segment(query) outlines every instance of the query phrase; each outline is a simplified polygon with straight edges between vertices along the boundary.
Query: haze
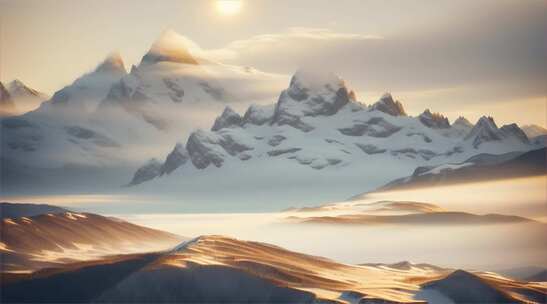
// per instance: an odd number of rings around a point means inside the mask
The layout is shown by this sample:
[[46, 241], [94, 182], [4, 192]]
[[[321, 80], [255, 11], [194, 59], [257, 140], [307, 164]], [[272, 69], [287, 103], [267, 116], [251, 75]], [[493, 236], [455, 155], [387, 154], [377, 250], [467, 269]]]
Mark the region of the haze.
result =
[[[460, 114], [474, 121], [482, 114], [494, 115], [500, 123], [514, 122], [546, 125], [546, 101], [547, 39], [545, 35], [547, 3], [541, 0], [521, 1], [502, 0], [462, 1], [344, 1], [334, 10], [330, 9], [331, 1], [311, 0], [290, 4], [278, 1], [243, 1], [238, 14], [222, 14], [216, 7], [217, 1], [165, 1], [152, 5], [147, 1], [110, 1], [30, 0], [12, 1], [0, 0], [0, 81], [18, 78], [35, 88], [51, 94], [83, 73], [90, 70], [111, 51], [119, 49], [128, 66], [137, 62], [162, 31], [171, 28], [194, 42], [196, 50], [223, 62], [252, 66], [268, 72], [290, 75], [300, 66], [320, 62], [325, 67], [345, 77], [356, 89], [361, 100], [368, 103], [375, 101], [383, 91], [391, 91], [402, 100], [411, 114], [417, 114], [427, 107], [446, 114], [453, 120]], [[278, 96], [272, 93], [272, 101]]]

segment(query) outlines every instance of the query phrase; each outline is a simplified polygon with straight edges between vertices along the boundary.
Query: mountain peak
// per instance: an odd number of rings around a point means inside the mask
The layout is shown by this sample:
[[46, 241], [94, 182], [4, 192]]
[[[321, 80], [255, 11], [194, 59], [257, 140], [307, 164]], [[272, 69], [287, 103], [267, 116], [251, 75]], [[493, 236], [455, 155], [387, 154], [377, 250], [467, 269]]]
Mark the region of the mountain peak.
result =
[[145, 63], [172, 62], [197, 65], [198, 63], [196, 59], [192, 55], [189, 50], [189, 46], [194, 44], [188, 39], [171, 30], [165, 30], [153, 44], [147, 54], [145, 54], [141, 61], [141, 64]]
[[450, 124], [447, 118], [443, 115], [439, 113], [433, 113], [428, 109], [426, 109], [423, 113], [419, 115], [419, 120], [426, 126], [430, 128], [449, 128]]
[[125, 73], [126, 71], [124, 63], [120, 53], [116, 52], [111, 52], [105, 59], [96, 69], [95, 71], [98, 72], [121, 72]]
[[288, 88], [282, 92], [275, 107], [272, 122], [279, 125], [289, 125], [306, 132], [311, 131], [313, 128], [302, 121], [301, 118], [305, 116], [328, 116], [336, 114], [339, 110], [347, 104], [353, 101], [354, 97], [347, 88], [344, 81], [339, 77], [332, 73], [328, 72], [316, 71], [308, 69], [300, 69], [292, 77]]
[[486, 141], [501, 140], [501, 137], [499, 133], [499, 130], [493, 118], [489, 116], [482, 116], [477, 122], [466, 137], [466, 139], [473, 139], [473, 145], [476, 149], [481, 143]]
[[379, 101], [378, 101], [371, 106], [371, 110], [377, 110], [388, 114], [394, 116], [407, 116], [405, 111], [401, 102], [397, 100], [397, 101], [393, 99], [391, 93], [387, 92], [382, 95]]
[[522, 129], [515, 123], [510, 123], [512, 124], [503, 125], [500, 129], [501, 133], [506, 137], [514, 136], [515, 137], [520, 141], [524, 143], [529, 143], [529, 139], [528, 137]]
[[477, 122], [475, 126], [487, 128], [493, 130], [498, 129], [498, 128], [492, 116], [482, 116]]
[[8, 87], [9, 89], [22, 87], [26, 87], [26, 86], [23, 82], [18, 79], [15, 79], [8, 83]]
[[493, 118], [488, 116], [482, 116], [464, 139], [468, 140], [472, 140], [473, 147], [478, 148], [483, 142], [498, 141], [508, 138], [515, 138], [522, 143], [527, 144], [529, 143], [529, 140], [525, 133], [515, 124], [504, 125], [500, 128], [498, 128]]
[[44, 100], [48, 98], [46, 94], [39, 92], [31, 88], [26, 85], [21, 81], [19, 79], [15, 79], [7, 85], [7, 89], [10, 95], [15, 99], [19, 97], [27, 97], [31, 96], [34, 97], [38, 97]]
[[453, 125], [456, 126], [460, 126], [467, 127], [471, 128], [473, 126], [465, 117], [461, 116], [460, 116], [454, 121]]
[[547, 134], [547, 129], [538, 125], [532, 124], [528, 125], [525, 125], [521, 127], [521, 128], [526, 135], [530, 138], [531, 138]]
[[318, 90], [322, 89], [329, 86], [336, 90], [340, 88], [345, 86], [344, 80], [335, 74], [331, 72], [319, 71], [321, 70], [310, 68], [302, 68], [297, 70], [291, 79], [290, 83], [290, 87], [297, 87], [297, 89]]
[[224, 110], [220, 116], [215, 119], [213, 126], [211, 130], [212, 131], [216, 131], [226, 127], [234, 126], [238, 126], [241, 125], [242, 121], [242, 117], [237, 113], [229, 106], [226, 106]]

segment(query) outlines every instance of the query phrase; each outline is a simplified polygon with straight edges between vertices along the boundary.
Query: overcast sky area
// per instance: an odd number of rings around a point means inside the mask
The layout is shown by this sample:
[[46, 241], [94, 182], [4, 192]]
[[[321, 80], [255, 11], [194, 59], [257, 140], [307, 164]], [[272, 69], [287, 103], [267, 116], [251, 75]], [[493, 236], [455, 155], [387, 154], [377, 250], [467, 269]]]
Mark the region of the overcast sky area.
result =
[[547, 82], [547, 0], [420, 1], [404, 0], [353, 1], [307, 0], [290, 1], [278, 0], [244, 0], [241, 13], [225, 17], [217, 12], [214, 0], [167, 0], [154, 2], [143, 0], [0, 0], [0, 80], [4, 82], [17, 78], [34, 88], [50, 94], [96, 66], [111, 51], [120, 51], [127, 67], [138, 63], [155, 39], [166, 29], [172, 29], [195, 43], [203, 53], [221, 62], [252, 66], [264, 71], [290, 75], [299, 67], [311, 65], [335, 72], [347, 81], [349, 87], [356, 91], [360, 100], [368, 104], [378, 99], [383, 92], [389, 91], [404, 104], [410, 114], [416, 115], [426, 108], [443, 113], [453, 121], [460, 113], [473, 121], [485, 114], [494, 116], [499, 125], [513, 121], [522, 124], [533, 123], [546, 126]]

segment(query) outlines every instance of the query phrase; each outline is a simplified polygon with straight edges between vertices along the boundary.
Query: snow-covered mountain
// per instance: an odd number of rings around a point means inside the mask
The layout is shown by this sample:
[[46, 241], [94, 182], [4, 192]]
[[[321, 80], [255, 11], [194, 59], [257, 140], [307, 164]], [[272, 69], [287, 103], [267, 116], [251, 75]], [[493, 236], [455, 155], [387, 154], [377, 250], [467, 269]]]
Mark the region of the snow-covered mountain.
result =
[[430, 187], [461, 183], [468, 183], [525, 177], [546, 175], [547, 171], [547, 159], [546, 148], [529, 151], [524, 153], [520, 152], [511, 152], [499, 155], [485, 154], [476, 155], [460, 163], [449, 163], [436, 166], [421, 166], [415, 169], [411, 176], [400, 178], [391, 182], [379, 189], [380, 191], [384, 191], [396, 189], [405, 189], [425, 187]]
[[531, 142], [535, 144], [536, 145], [543, 146], [547, 146], [547, 129], [537, 125], [532, 124], [530, 125], [526, 125], [522, 127], [523, 132], [527, 135]]
[[[114, 172], [120, 168], [132, 168], [143, 160], [162, 153], [175, 141], [184, 140], [193, 129], [206, 126], [227, 103], [233, 103], [236, 108], [240, 106], [247, 107], [251, 99], [259, 102], [274, 91], [278, 91], [285, 80], [284, 76], [264, 73], [252, 68], [225, 65], [208, 60], [199, 54], [194, 57], [186, 39], [171, 31], [166, 31], [151, 47], [138, 66], [133, 66], [128, 74], [120, 54], [112, 53], [92, 71], [78, 78], [71, 84], [56, 92], [49, 101], [44, 103], [36, 110], [23, 115], [4, 119], [1, 124], [2, 140], [2, 169], [4, 190], [7, 183], [26, 183], [36, 188], [36, 183], [46, 182], [52, 178], [36, 178], [42, 169], [50, 171], [42, 175], [52, 176], [51, 170], [58, 171], [54, 174], [71, 182], [77, 180], [74, 173], [66, 168], [84, 168], [84, 171], [115, 178], [99, 178], [95, 176], [90, 180], [101, 180], [111, 187], [118, 187], [128, 172]], [[5, 100], [11, 100], [7, 92]], [[80, 177], [88, 175], [81, 171]], [[83, 186], [90, 183], [82, 181]]]
[[124, 77], [112, 87], [106, 97], [99, 106], [97, 112], [98, 119], [102, 121], [106, 117], [113, 115], [117, 117], [129, 115], [150, 125], [157, 129], [166, 131], [175, 130], [180, 137], [182, 129], [190, 128], [189, 131], [196, 127], [204, 125], [203, 114], [208, 112], [210, 116], [222, 109], [226, 103], [244, 103], [253, 100], [259, 100], [271, 94], [272, 90], [281, 88], [282, 83], [285, 79], [283, 76], [265, 73], [253, 69], [226, 65], [208, 60], [198, 56], [194, 56], [187, 46], [188, 42], [182, 37], [171, 31], [167, 31], [157, 40], [143, 57], [139, 65], [132, 67], [130, 73]]
[[[120, 54], [113, 53], [94, 69], [57, 92], [37, 109], [23, 115], [2, 119], [1, 124], [2, 189], [7, 192], [15, 184], [14, 191], [38, 191], [40, 184], [45, 189], [69, 189], [76, 192], [100, 186], [112, 189], [128, 182], [129, 177], [145, 160], [161, 156], [162, 160], [150, 161], [134, 175], [132, 186], [155, 178], [166, 190], [191, 188], [196, 195], [211, 184], [210, 176], [223, 172], [238, 172], [240, 179], [222, 180], [218, 186], [228, 191], [235, 191], [242, 181], [256, 186], [253, 191], [271, 189], [272, 182], [279, 183], [279, 176], [289, 175], [279, 186], [290, 187], [298, 199], [325, 187], [333, 187], [332, 180], [340, 181], [327, 199], [339, 199], [369, 187], [379, 186], [398, 177], [409, 175], [418, 166], [462, 161], [478, 153], [501, 153], [531, 149], [525, 134], [515, 125], [498, 127], [486, 117], [473, 126], [463, 117], [450, 124], [443, 115], [427, 110], [417, 117], [408, 116], [401, 102], [386, 94], [369, 106], [362, 104], [340, 78], [332, 74], [302, 69], [292, 79], [275, 104], [265, 104], [285, 86], [287, 79], [281, 75], [265, 73], [252, 68], [226, 65], [209, 59], [185, 38], [167, 30], [151, 47], [139, 63], [127, 72]], [[12, 100], [6, 88], [2, 93], [3, 100]], [[157, 186], [138, 187], [155, 192]], [[222, 114], [210, 125], [223, 108]]]
[[[210, 131], [199, 129], [191, 134], [185, 144], [177, 143], [167, 155], [165, 162], [152, 160], [138, 170], [130, 183], [134, 185], [150, 181], [139, 187], [143, 191], [158, 189], [168, 189], [187, 194], [197, 189], [204, 190], [197, 183], [218, 186], [217, 193], [246, 185], [250, 188], [278, 192], [286, 186], [298, 188], [297, 192], [317, 195], [318, 189], [329, 186], [329, 195], [347, 194], [367, 188], [379, 186], [394, 178], [410, 174], [417, 166], [462, 161], [476, 154], [487, 152], [496, 154], [514, 151], [526, 151], [533, 148], [524, 133], [514, 124], [498, 128], [491, 118], [482, 117], [474, 127], [461, 117], [451, 126], [445, 117], [427, 110], [418, 117], [407, 116], [402, 104], [387, 93], [374, 104], [367, 106], [357, 101], [354, 93], [348, 88], [343, 80], [333, 74], [300, 70], [292, 77], [289, 87], [281, 93], [277, 102], [268, 106], [250, 106], [242, 116], [228, 106], [215, 121]], [[230, 176], [219, 182], [219, 176]]]
[[118, 65], [119, 57], [113, 55], [109, 57], [94, 70], [77, 79], [71, 84], [56, 92], [49, 101], [42, 103], [39, 108], [23, 115], [2, 119], [2, 157], [23, 162], [26, 166], [41, 167], [60, 167], [68, 163], [91, 163], [98, 162], [99, 156], [94, 154], [102, 147], [113, 147], [117, 145], [115, 141], [107, 135], [94, 130], [88, 118], [98, 103], [104, 99], [110, 87], [126, 73], [122, 66]]
[[547, 129], [538, 125], [532, 124], [528, 125], [526, 125], [522, 127], [523, 132], [530, 138], [533, 138], [539, 136], [547, 135]]
[[48, 95], [31, 88], [18, 79], [15, 79], [7, 84], [7, 89], [14, 103], [17, 111], [13, 114], [22, 114], [35, 109], [39, 107], [41, 103], [49, 99]]
[[504, 125], [500, 128], [498, 128], [492, 117], [481, 117], [471, 131], [466, 135], [465, 140], [473, 145], [473, 147], [477, 149], [483, 144], [491, 142], [498, 142], [502, 141], [509, 145], [513, 145], [518, 146], [522, 144], [528, 144], [529, 140], [525, 133], [515, 124]]

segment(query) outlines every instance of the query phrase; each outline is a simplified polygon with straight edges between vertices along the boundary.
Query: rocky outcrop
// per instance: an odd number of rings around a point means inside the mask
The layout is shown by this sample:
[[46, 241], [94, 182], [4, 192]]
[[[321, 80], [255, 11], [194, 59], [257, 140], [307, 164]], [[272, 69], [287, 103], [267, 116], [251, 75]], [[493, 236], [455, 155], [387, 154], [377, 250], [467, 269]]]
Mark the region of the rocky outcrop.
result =
[[268, 144], [271, 146], [278, 146], [283, 141], [287, 138], [286, 137], [281, 135], [274, 135], [268, 140]]
[[201, 169], [205, 168], [212, 164], [217, 167], [221, 166], [224, 160], [224, 153], [219, 149], [218, 138], [214, 134], [199, 130], [191, 134], [187, 142], [186, 147], [192, 162], [196, 168]]
[[173, 172], [176, 169], [183, 165], [188, 161], [189, 157], [188, 153], [182, 144], [177, 143], [174, 148], [167, 156], [165, 161], [162, 166], [160, 175], [169, 174]]
[[467, 140], [473, 141], [472, 142], [473, 147], [478, 148], [481, 144], [485, 142], [501, 140], [502, 138], [498, 128], [492, 117], [482, 116], [478, 121], [465, 138]]
[[247, 110], [244, 115], [242, 121], [243, 119], [243, 124], [263, 125], [264, 124], [271, 121], [274, 111], [274, 107], [271, 105], [251, 105]]
[[407, 115], [400, 101], [395, 101], [390, 93], [385, 93], [380, 99], [380, 100], [373, 104], [370, 108], [371, 111], [375, 110], [383, 112], [392, 116], [405, 116]]
[[168, 92], [169, 96], [173, 102], [178, 103], [182, 102], [183, 101], [184, 93], [185, 95], [184, 89], [179, 86], [178, 83], [168, 78], [164, 78], [163, 81], [165, 85], [169, 90]]
[[449, 128], [450, 124], [447, 118], [441, 114], [439, 113], [433, 113], [428, 109], [426, 109], [423, 113], [418, 116], [419, 120], [426, 126], [430, 128], [443, 129]]
[[333, 74], [314, 74], [310, 71], [300, 70], [292, 77], [289, 88], [282, 92], [277, 102], [272, 120], [272, 124], [283, 125], [288, 125], [306, 132], [313, 130], [313, 127], [302, 121], [302, 117], [328, 116], [336, 114], [340, 109], [351, 101], [353, 101], [354, 95], [347, 89], [343, 80]]
[[339, 129], [340, 133], [349, 136], [362, 136], [367, 135], [367, 136], [383, 138], [383, 137], [387, 137], [399, 131], [401, 128], [392, 124], [388, 122], [382, 118], [378, 117], [374, 117], [365, 122], [357, 121], [352, 126], [345, 128]]
[[380, 154], [386, 152], [386, 149], [379, 148], [373, 145], [369, 144], [364, 144], [356, 143], [355, 145], [361, 149], [361, 150], [367, 154], [371, 155], [374, 154]]
[[96, 131], [86, 128], [78, 126], [66, 126], [65, 129], [67, 133], [71, 138], [70, 140], [79, 142], [86, 141], [90, 141], [101, 147], [118, 147], [120, 146], [117, 142], [106, 136]]
[[239, 141], [230, 133], [222, 133], [220, 134], [199, 130], [191, 134], [186, 145], [186, 149], [194, 166], [199, 169], [203, 169], [212, 164], [217, 167], [221, 167], [225, 159], [228, 155], [235, 156], [241, 152], [252, 150], [253, 148]]
[[162, 167], [162, 163], [155, 159], [151, 159], [143, 166], [136, 171], [133, 178], [129, 184], [131, 186], [137, 185], [149, 180], [153, 179], [161, 174]]
[[452, 125], [453, 126], [459, 126], [463, 127], [472, 128], [473, 126], [465, 117], [461, 116], [459, 116], [454, 122]]
[[240, 126], [242, 123], [242, 117], [228, 106], [227, 106], [219, 117], [216, 118], [212, 128], [211, 127], [211, 131], [217, 131], [223, 128]]
[[512, 138], [519, 142], [524, 144], [528, 144], [529, 140], [525, 133], [515, 124], [504, 125], [500, 128], [498, 128], [492, 117], [483, 116], [479, 120], [475, 126], [471, 130], [464, 140], [471, 141], [473, 148], [478, 148], [482, 144], [488, 142], [501, 141], [505, 139]]
[[500, 128], [500, 131], [504, 137], [514, 137], [516, 138], [523, 143], [529, 143], [529, 139], [528, 137], [521, 128], [520, 129], [516, 123], [512, 123], [512, 124], [505, 125]]
[[419, 156], [425, 160], [429, 160], [434, 157], [438, 156], [438, 154], [430, 150], [424, 149], [405, 148], [403, 149], [392, 150], [391, 153], [394, 156], [403, 156], [414, 159]]
[[288, 148], [286, 149], [281, 149], [268, 151], [267, 154], [270, 156], [278, 156], [283, 154], [294, 153], [299, 151], [303, 149], [299, 148]]

